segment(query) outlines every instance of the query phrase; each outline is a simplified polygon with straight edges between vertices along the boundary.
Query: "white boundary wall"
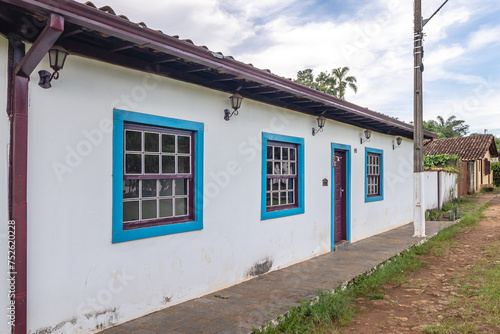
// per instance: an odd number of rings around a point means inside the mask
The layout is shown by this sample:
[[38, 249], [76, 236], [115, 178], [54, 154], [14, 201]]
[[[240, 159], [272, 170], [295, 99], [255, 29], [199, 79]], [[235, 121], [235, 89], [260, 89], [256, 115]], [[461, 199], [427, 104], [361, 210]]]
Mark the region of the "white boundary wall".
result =
[[[70, 55], [57, 81], [47, 91], [38, 87], [37, 71], [49, 68], [47, 56], [33, 73], [30, 86], [28, 181], [28, 323], [31, 333], [45, 328], [46, 332], [87, 332], [117, 324], [172, 305], [207, 294], [250, 278], [247, 273], [256, 264], [269, 259], [273, 270], [331, 251], [331, 143], [351, 145], [352, 166], [351, 221], [351, 241], [356, 241], [388, 230], [412, 221], [412, 140], [405, 139], [398, 149], [391, 148], [395, 137], [373, 132], [370, 142], [359, 144], [363, 129], [328, 120], [323, 132], [311, 137], [311, 128], [317, 125], [314, 117], [244, 99], [239, 115], [227, 122], [223, 120], [223, 110], [229, 107], [229, 94]], [[99, 127], [101, 122], [113, 119], [113, 108], [205, 123], [204, 171], [205, 189], [209, 186], [219, 189], [204, 201], [204, 230], [112, 244], [112, 133]], [[305, 214], [261, 221], [260, 217], [261, 185], [261, 145], [262, 131], [305, 138]], [[384, 150], [384, 200], [365, 203], [365, 146]], [[7, 173], [5, 151], [8, 138], [8, 124], [4, 115], [5, 103], [1, 98], [0, 137], [2, 152], [0, 168], [0, 215], [4, 222], [0, 226], [0, 237], [5, 234]], [[76, 163], [69, 166], [67, 160], [69, 152], [88, 142], [85, 131], [100, 130], [104, 138]], [[239, 172], [223, 184], [213, 176], [227, 171], [228, 164], [237, 165]], [[0, 36], [1, 76], [6, 77], [7, 41]], [[52, 167], [54, 163], [67, 164], [71, 171], [59, 176]], [[2, 240], [0, 269], [5, 277], [6, 251]], [[6, 287], [4, 279], [0, 284], [0, 305], [6, 305]], [[6, 93], [5, 79], [1, 79], [0, 88]], [[328, 188], [321, 185], [323, 177], [329, 180]], [[0, 332], [7, 331], [2, 321]]]
[[[457, 196], [458, 191], [457, 178], [457, 174], [444, 171], [426, 171], [424, 176], [425, 202], [425, 209], [428, 210], [441, 208], [445, 205], [453, 201]], [[438, 185], [438, 177], [439, 179], [439, 188]]]

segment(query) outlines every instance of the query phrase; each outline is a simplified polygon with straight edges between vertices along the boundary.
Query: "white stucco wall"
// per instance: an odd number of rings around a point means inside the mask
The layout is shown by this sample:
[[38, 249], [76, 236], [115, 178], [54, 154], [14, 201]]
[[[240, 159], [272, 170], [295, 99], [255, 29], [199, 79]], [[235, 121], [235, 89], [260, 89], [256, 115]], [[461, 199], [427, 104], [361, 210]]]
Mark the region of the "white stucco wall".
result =
[[0, 333], [8, 333], [9, 329], [7, 322], [7, 308], [9, 304], [8, 293], [8, 285], [6, 284], [8, 276], [7, 259], [7, 237], [8, 207], [8, 155], [9, 133], [9, 121], [6, 112], [7, 84], [7, 70], [8, 48], [8, 40], [0, 36], [0, 90], [1, 94], [0, 103], [0, 283], [0, 307], [2, 311], [0, 313]]
[[[425, 205], [425, 209], [428, 210], [440, 208], [457, 198], [458, 191], [457, 178], [457, 174], [443, 171], [426, 171], [424, 173]], [[438, 185], [438, 176], [439, 178], [439, 188]]]
[[435, 209], [439, 207], [438, 200], [437, 182], [438, 176], [437, 178], [438, 172], [424, 172], [424, 184], [425, 198], [424, 196], [425, 204], [425, 209], [428, 210]]
[[[331, 143], [352, 145], [351, 241], [356, 241], [410, 222], [412, 218], [412, 142], [406, 138], [397, 150], [392, 149], [394, 137], [373, 132], [370, 142], [359, 144], [362, 129], [328, 120], [323, 132], [311, 137], [311, 128], [317, 124], [315, 118], [245, 99], [238, 115], [227, 122], [223, 120], [223, 109], [228, 108], [228, 94], [97, 62], [70, 55], [58, 79], [48, 91], [38, 87], [36, 75], [32, 76], [30, 83], [28, 186], [28, 297], [29, 331], [34, 332], [40, 329], [62, 332], [88, 331], [118, 323], [218, 290], [249, 278], [246, 273], [254, 265], [267, 259], [273, 261], [272, 270], [330, 251], [331, 210]], [[106, 124], [112, 120], [113, 107], [144, 113], [201, 122], [205, 125], [204, 179], [205, 189], [204, 230], [114, 244], [111, 243], [112, 195], [112, 134]], [[262, 131], [305, 138], [305, 214], [262, 221], [260, 217], [261, 185], [261, 138]], [[384, 201], [364, 203], [365, 147], [384, 150]], [[89, 153], [77, 159], [70, 153], [89, 142], [85, 132], [101, 132], [103, 139], [91, 145]], [[238, 165], [237, 171], [225, 183], [221, 174], [229, 175], [228, 165]], [[66, 165], [70, 171], [63, 174], [54, 170], [54, 164]], [[3, 184], [6, 174], [6, 166], [1, 159], [0, 175]], [[47, 56], [34, 72], [49, 68]], [[4, 149], [8, 136], [1, 131], [0, 142]], [[329, 179], [329, 187], [322, 187], [322, 178]], [[7, 129], [7, 123], [2, 115], [0, 127]], [[6, 192], [2, 191], [0, 201], [6, 202]], [[3, 282], [0, 289], [3, 299], [5, 287]], [[3, 39], [0, 51], [5, 52]]]

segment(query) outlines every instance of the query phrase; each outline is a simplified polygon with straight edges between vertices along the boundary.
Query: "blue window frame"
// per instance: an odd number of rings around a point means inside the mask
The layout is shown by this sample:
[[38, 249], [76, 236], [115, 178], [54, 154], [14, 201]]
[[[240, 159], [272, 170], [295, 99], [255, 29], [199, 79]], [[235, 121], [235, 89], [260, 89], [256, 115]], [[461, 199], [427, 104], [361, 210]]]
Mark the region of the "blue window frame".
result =
[[114, 243], [203, 229], [203, 147], [204, 125], [200, 123], [115, 109], [114, 114], [113, 143], [113, 215], [112, 242]]
[[261, 211], [261, 220], [269, 219], [299, 214], [304, 213], [304, 139], [300, 138], [268, 133], [262, 133], [262, 188]]
[[365, 148], [365, 202], [379, 201], [383, 200], [383, 150], [376, 149], [370, 148]]

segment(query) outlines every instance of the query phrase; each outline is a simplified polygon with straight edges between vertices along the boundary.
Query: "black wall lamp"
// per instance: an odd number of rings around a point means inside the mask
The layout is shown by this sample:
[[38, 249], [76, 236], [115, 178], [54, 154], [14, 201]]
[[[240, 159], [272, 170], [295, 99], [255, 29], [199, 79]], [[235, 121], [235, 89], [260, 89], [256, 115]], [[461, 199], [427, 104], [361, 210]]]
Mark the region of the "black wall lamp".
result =
[[238, 115], [238, 109], [240, 108], [243, 98], [242, 96], [237, 93], [234, 93], [233, 95], [229, 97], [229, 98], [231, 102], [231, 106], [233, 109], [232, 113], [227, 109], [224, 110], [224, 118], [227, 122], [234, 115]]
[[372, 133], [373, 132], [367, 129], [365, 130], [364, 131], [364, 135], [365, 139], [361, 138], [360, 139], [360, 143], [362, 144], [367, 141], [370, 141], [371, 135]]
[[400, 147], [401, 143], [402, 143], [402, 139], [401, 137], [397, 137], [395, 141], [397, 145], [396, 146], [393, 141], [393, 149], [394, 150], [399, 147]]
[[317, 118], [318, 128], [316, 131], [314, 127], [312, 129], [312, 135], [315, 136], [315, 134], [321, 131], [322, 133], [323, 129], [324, 125], [325, 125], [326, 119], [324, 116], [320, 116]]
[[38, 72], [40, 77], [39, 86], [45, 89], [52, 88], [50, 83], [53, 79], [56, 80], [59, 78], [59, 71], [63, 68], [66, 58], [69, 53], [65, 49], [60, 46], [53, 46], [49, 51], [49, 59], [50, 67], [55, 71], [51, 74], [47, 70], [42, 70]]

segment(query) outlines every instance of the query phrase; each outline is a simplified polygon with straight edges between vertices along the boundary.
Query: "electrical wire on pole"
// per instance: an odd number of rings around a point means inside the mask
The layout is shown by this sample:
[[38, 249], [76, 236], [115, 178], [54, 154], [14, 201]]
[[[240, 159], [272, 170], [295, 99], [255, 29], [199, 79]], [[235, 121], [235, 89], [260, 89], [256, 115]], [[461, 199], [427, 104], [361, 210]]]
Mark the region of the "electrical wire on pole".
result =
[[423, 56], [423, 26], [439, 12], [439, 10], [449, 1], [446, 0], [432, 15], [429, 19], [422, 20], [421, 0], [414, 0], [414, 47], [413, 51], [414, 55], [414, 184], [414, 208], [413, 212], [414, 224], [414, 237], [425, 237], [425, 208], [424, 185], [423, 141], [423, 87], [422, 74], [424, 67], [422, 60]]

